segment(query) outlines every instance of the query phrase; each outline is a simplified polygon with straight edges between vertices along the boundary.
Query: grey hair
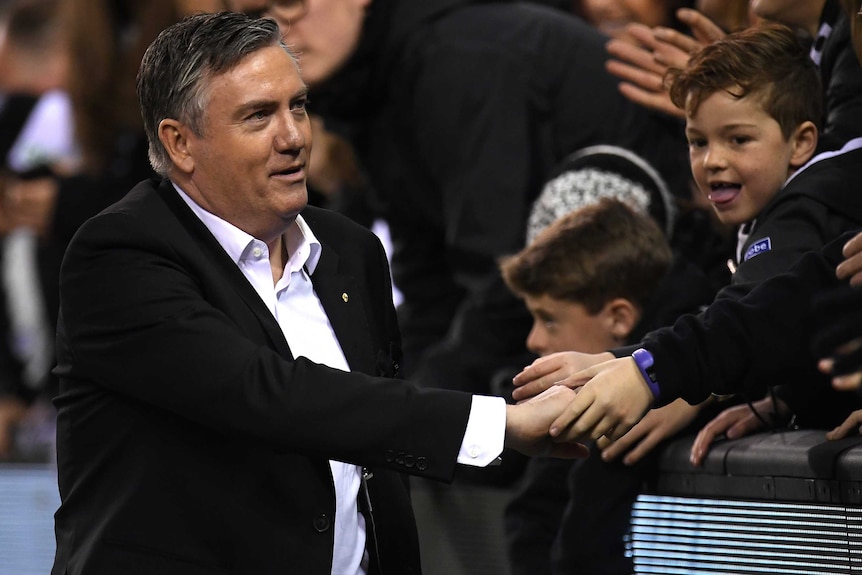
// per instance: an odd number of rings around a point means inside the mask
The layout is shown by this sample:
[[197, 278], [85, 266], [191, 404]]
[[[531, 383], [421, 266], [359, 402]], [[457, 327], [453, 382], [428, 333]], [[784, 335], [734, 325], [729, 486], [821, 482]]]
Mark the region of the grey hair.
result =
[[160, 175], [167, 175], [172, 163], [169, 155], [159, 138], [158, 132], [161, 121], [170, 118], [186, 123], [197, 136], [202, 135], [203, 118], [213, 77], [232, 69], [248, 55], [266, 47], [279, 46], [298, 64], [296, 57], [284, 43], [276, 21], [269, 19], [255, 19], [240, 13], [222, 12], [214, 14], [198, 14], [187, 17], [161, 32], [144, 54], [137, 77], [137, 92], [145, 131], [149, 146], [148, 158], [153, 168]]

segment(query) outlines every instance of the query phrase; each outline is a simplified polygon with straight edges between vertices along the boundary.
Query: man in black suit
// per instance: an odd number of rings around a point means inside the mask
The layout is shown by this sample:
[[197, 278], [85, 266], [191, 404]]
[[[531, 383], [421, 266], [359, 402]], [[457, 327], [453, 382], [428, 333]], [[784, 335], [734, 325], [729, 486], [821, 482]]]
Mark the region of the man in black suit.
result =
[[144, 55], [137, 86], [154, 169], [167, 178], [139, 183], [124, 199], [84, 224], [70, 245], [61, 272], [61, 316], [58, 334], [58, 470], [62, 504], [56, 515], [57, 552], [53, 574], [310, 574], [419, 573], [417, 538], [403, 472], [450, 481], [458, 464], [487, 465], [507, 446], [529, 453], [584, 456], [583, 446], [550, 443], [546, 430], [574, 393], [563, 388], [534, 402], [508, 407], [502, 399], [420, 388], [398, 379], [399, 337], [385, 255], [375, 235], [338, 215], [307, 206], [305, 178], [312, 134], [305, 108], [307, 90], [274, 22], [228, 13], [192, 17], [164, 31]]

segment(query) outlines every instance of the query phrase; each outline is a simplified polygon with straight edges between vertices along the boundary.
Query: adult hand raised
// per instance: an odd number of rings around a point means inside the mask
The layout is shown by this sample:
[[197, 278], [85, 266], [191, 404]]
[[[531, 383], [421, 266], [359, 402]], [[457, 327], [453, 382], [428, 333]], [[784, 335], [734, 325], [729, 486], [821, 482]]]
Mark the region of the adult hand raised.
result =
[[692, 54], [705, 45], [725, 36], [724, 31], [707, 17], [696, 10], [680, 9], [676, 16], [692, 29], [692, 37], [669, 28], [661, 27], [651, 28], [641, 24], [630, 24], [626, 31], [637, 43], [620, 40], [611, 40], [607, 45], [608, 53], [613, 57], [605, 64], [608, 71], [623, 80], [619, 88], [622, 93], [631, 100], [648, 108], [683, 119], [684, 113], [671, 102], [664, 80], [665, 74], [670, 67], [684, 68]]

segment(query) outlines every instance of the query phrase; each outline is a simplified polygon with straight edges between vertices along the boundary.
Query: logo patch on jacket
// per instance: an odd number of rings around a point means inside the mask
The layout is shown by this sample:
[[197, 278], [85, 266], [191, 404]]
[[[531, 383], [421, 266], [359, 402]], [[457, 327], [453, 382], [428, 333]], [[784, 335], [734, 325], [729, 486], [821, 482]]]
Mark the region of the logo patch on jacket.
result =
[[771, 250], [771, 240], [769, 236], [765, 238], [761, 239], [751, 245], [745, 253], [742, 261], [746, 261], [764, 252]]

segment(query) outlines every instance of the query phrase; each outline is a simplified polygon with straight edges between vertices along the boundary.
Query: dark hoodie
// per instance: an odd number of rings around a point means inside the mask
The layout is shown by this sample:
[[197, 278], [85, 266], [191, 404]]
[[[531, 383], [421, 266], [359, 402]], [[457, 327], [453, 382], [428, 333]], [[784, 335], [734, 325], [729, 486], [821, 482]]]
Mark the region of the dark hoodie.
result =
[[372, 0], [360, 43], [351, 61], [328, 82], [311, 93], [312, 108], [334, 126], [345, 127], [385, 211], [394, 243], [393, 276], [405, 299], [398, 312], [405, 343], [404, 374], [429, 385], [483, 392], [495, 371], [525, 362], [524, 341], [530, 326], [529, 314], [503, 283], [497, 268], [497, 258], [523, 248], [528, 209], [553, 168], [569, 153], [593, 144], [614, 144], [634, 150], [658, 168], [673, 189], [687, 195], [688, 166], [681, 122], [656, 115], [626, 100], [617, 90], [617, 81], [604, 70], [606, 38], [577, 18], [543, 6], [508, 1], [428, 0]]
[[[701, 316], [683, 316], [673, 327], [652, 332], [642, 342], [656, 357], [656, 370], [662, 389], [661, 404], [680, 397], [697, 404], [712, 392], [722, 394], [744, 392], [775, 385], [777, 395], [788, 403], [805, 427], [833, 427], [859, 406], [855, 399], [832, 390], [828, 377], [818, 372], [810, 341], [817, 324], [812, 311], [812, 297], [819, 292], [847, 284], [835, 278], [835, 267], [842, 259], [841, 246], [862, 227], [862, 200], [857, 191], [862, 172], [862, 138], [849, 141], [842, 151], [819, 155], [794, 176], [759, 215], [740, 251], [742, 260], [730, 286], [721, 291], [713, 304]], [[630, 354], [632, 347], [613, 350], [618, 357]]]
[[[742, 297], [763, 281], [789, 270], [805, 253], [819, 249], [845, 232], [862, 228], [862, 196], [858, 192], [858, 182], [862, 180], [862, 137], [848, 142], [842, 150], [820, 154], [795, 174], [761, 212], [753, 223], [750, 233], [738, 248], [738, 267], [730, 286], [719, 293], [719, 297]], [[776, 394], [788, 404], [797, 416], [796, 422], [807, 427], [831, 427], [841, 422], [851, 409], [858, 406], [844, 394], [833, 391], [828, 380], [816, 370], [816, 358], [811, 357], [801, 370], [797, 365], [781, 370], [775, 366], [768, 380], [756, 374], [743, 381], [742, 387], [761, 390], [764, 384], [783, 384], [776, 388]]]

